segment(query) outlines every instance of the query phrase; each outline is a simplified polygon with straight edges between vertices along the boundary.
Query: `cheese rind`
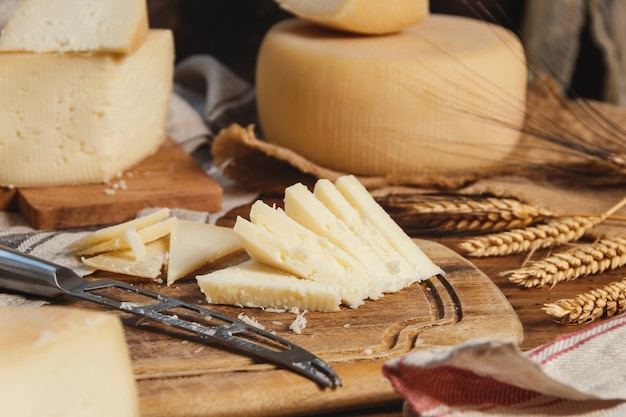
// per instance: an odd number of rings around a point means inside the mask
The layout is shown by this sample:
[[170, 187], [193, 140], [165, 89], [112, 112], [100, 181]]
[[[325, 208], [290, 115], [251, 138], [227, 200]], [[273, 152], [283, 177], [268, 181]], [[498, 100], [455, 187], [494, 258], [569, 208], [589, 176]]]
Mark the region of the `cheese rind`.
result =
[[147, 35], [149, 28], [147, 6], [146, 0], [117, 0], [98, 1], [64, 0], [20, 0], [14, 12], [0, 34], [0, 51], [49, 53], [72, 52], [111, 52], [128, 54], [136, 49]]
[[272, 26], [263, 40], [258, 56], [255, 80], [259, 125], [267, 141], [292, 150], [316, 164], [339, 171], [360, 175], [393, 176], [416, 175], [431, 172], [477, 169], [493, 165], [509, 155], [518, 142], [525, 113], [527, 70], [522, 42], [504, 28], [474, 19], [432, 14], [419, 23], [394, 34], [382, 36], [351, 36], [326, 30], [300, 19], [289, 19]]
[[233, 266], [196, 277], [198, 284], [210, 304], [220, 304], [239, 305], [246, 307], [256, 307], [286, 309], [297, 308], [301, 310], [328, 312], [339, 311], [341, 298], [336, 290], [330, 286], [313, 281], [299, 278], [286, 272], [258, 262], [252, 260]]
[[396, 32], [419, 22], [429, 14], [429, 0], [291, 0], [276, 0], [284, 9], [302, 18], [320, 25], [332, 28], [360, 34], [378, 35]]
[[147, 37], [133, 54], [122, 56], [107, 54], [56, 54], [10, 53], [0, 54], [0, 184], [18, 186], [43, 186], [102, 182], [114, 177], [156, 151], [164, 140], [166, 120], [173, 82], [174, 50], [171, 30], [150, 30]]
[[167, 275], [167, 286], [171, 285], [181, 278], [206, 264], [231, 254], [241, 251], [243, 247], [234, 231], [230, 228], [209, 224], [181, 220], [173, 231], [170, 237], [169, 260]]
[[0, 400], [0, 407], [3, 415], [15, 417], [82, 417], [86, 416], [99, 417], [111, 416], [128, 417], [139, 417], [138, 394], [127, 346], [120, 320], [111, 314], [53, 306], [44, 306], [39, 308], [19, 307], [0, 307]]

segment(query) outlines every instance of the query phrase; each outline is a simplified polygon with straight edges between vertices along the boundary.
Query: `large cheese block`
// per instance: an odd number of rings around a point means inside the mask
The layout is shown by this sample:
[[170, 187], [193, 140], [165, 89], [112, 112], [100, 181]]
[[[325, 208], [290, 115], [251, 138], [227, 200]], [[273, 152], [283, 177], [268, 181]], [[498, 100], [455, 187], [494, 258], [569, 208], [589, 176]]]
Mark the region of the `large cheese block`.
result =
[[0, 38], [0, 51], [11, 51], [52, 52], [103, 52], [130, 53], [139, 46], [148, 33], [148, 17], [146, 0], [109, 0], [103, 1], [67, 0], [20, 0], [15, 11], [3, 29]]
[[259, 52], [256, 70], [257, 105], [261, 130], [266, 140], [291, 149], [315, 163], [338, 171], [364, 175], [411, 175], [455, 169], [475, 169], [498, 162], [512, 151], [518, 141], [525, 111], [526, 79], [527, 70], [523, 48], [519, 39], [502, 27], [470, 18], [432, 14], [419, 23], [395, 34], [379, 36], [355, 36], [327, 30], [302, 19], [288, 19], [273, 26], [264, 38]]
[[171, 30], [152, 30], [135, 52], [129, 55], [109, 54], [60, 54], [6, 53], [0, 54], [0, 184], [19, 186], [42, 186], [106, 181], [156, 151], [163, 141], [165, 126], [173, 80], [174, 50]]
[[15, 417], [100, 417], [139, 417], [139, 406], [137, 389], [132, 371], [129, 354], [120, 320], [115, 316], [104, 313], [83, 311], [69, 308], [44, 306], [40, 308], [16, 307], [0, 307], [0, 415]]
[[385, 34], [399, 31], [420, 21], [429, 14], [429, 0], [292, 0], [276, 0], [284, 9], [302, 18], [323, 26], [360, 34]]

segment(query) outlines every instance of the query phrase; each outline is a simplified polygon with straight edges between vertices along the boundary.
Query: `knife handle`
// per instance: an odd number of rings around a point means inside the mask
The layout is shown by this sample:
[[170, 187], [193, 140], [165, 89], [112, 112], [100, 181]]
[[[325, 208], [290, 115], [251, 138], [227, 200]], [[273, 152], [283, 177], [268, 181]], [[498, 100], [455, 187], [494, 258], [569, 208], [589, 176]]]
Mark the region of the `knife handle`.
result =
[[0, 289], [23, 293], [46, 298], [54, 298], [67, 292], [62, 288], [67, 288], [66, 283], [70, 284], [78, 277], [71, 269], [57, 265], [47, 261], [2, 245], [0, 245]]

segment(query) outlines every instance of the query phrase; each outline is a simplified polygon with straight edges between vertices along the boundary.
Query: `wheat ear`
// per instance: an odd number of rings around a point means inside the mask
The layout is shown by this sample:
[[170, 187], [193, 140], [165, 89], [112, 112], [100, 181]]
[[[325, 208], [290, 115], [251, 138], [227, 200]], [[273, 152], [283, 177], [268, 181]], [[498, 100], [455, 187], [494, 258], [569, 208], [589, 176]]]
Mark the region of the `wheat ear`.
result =
[[569, 299], [560, 299], [553, 303], [549, 303], [545, 304], [543, 310], [548, 314], [558, 319], [560, 323], [567, 324], [582, 324], [591, 322], [603, 317], [610, 317], [626, 311], [626, 278], [625, 280], [610, 283], [602, 288], [596, 289], [577, 295], [573, 298]]
[[579, 240], [586, 232], [609, 217], [626, 203], [626, 197], [603, 214], [595, 216], [584, 216], [562, 217], [550, 219], [544, 223], [533, 226], [505, 231], [472, 238], [459, 243], [458, 246], [466, 255], [474, 257], [504, 256], [530, 252], [540, 249], [550, 248]]
[[379, 201], [390, 213], [396, 222], [407, 230], [425, 233], [453, 233], [457, 234], [471, 232], [486, 233], [525, 227], [551, 216], [550, 212], [538, 209], [515, 199], [507, 198], [459, 195], [431, 195], [398, 194], [385, 197]]
[[561, 252], [554, 253], [527, 266], [502, 273], [503, 277], [508, 275], [510, 282], [529, 288], [537, 288], [545, 286], [552, 287], [558, 283], [572, 280], [589, 275], [601, 273], [608, 270], [613, 270], [626, 265], [626, 238], [618, 237], [609, 239], [603, 239], [595, 243], [577, 246]]

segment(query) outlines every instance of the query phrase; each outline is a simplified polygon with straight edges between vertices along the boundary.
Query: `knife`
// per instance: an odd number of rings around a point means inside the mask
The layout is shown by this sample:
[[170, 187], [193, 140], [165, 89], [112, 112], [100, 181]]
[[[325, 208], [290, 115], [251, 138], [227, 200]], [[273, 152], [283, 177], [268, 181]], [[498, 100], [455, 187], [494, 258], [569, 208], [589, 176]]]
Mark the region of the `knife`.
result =
[[[123, 311], [170, 326], [212, 342], [248, 355], [263, 359], [272, 364], [288, 369], [314, 381], [322, 387], [336, 388], [341, 385], [341, 380], [328, 364], [312, 353], [290, 342], [271, 333], [241, 321], [183, 301], [139, 288], [123, 282], [106, 278], [90, 281], [85, 280], [71, 269], [25, 253], [0, 245], [0, 289], [51, 299], [64, 295], [93, 302], [104, 306]], [[141, 301], [137, 302], [137, 296], [141, 296]], [[211, 325], [211, 321], [219, 323]]]

